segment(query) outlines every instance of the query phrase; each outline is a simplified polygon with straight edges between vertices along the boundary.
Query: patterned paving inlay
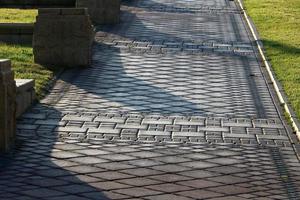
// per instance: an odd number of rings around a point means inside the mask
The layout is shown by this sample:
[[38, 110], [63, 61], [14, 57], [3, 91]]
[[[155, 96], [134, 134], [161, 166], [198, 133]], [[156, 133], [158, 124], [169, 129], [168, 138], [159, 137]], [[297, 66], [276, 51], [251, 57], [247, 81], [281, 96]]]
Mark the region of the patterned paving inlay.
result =
[[183, 52], [189, 54], [209, 54], [216, 53], [214, 54], [235, 55], [245, 56], [254, 54], [253, 47], [251, 43], [240, 43], [232, 42], [228, 43], [220, 42], [205, 42], [177, 41], [155, 40], [132, 40], [125, 38], [121, 38], [115, 35], [104, 32], [98, 32], [96, 36], [96, 41], [100, 48], [117, 48], [127, 52], [140, 53], [160, 54], [169, 53], [179, 53]]
[[251, 120], [247, 119], [208, 118], [196, 116], [166, 116], [151, 114], [144, 115], [140, 114], [114, 112], [110, 112], [105, 111], [92, 113], [62, 113], [52, 108], [44, 107], [36, 107], [34, 113], [24, 115], [18, 124], [18, 135], [37, 137], [52, 137], [57, 136], [60, 138], [84, 141], [96, 140], [129, 141], [154, 142], [197, 143], [223, 143], [250, 144], [274, 146], [291, 146], [285, 128], [280, 120], [260, 120], [256, 119]]

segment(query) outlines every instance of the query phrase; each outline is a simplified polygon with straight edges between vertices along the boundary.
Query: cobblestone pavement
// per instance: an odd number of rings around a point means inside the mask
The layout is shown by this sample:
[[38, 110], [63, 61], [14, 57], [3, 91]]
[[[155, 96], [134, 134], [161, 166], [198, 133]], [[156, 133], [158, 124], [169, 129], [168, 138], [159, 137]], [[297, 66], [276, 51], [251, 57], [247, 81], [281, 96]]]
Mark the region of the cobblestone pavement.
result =
[[295, 150], [299, 145], [284, 120], [271, 87], [256, 56], [256, 49], [241, 16], [242, 11], [238, 9], [234, 1], [224, 0], [123, 0], [121, 24], [114, 26], [106, 26], [98, 27], [94, 49], [93, 64], [90, 68], [68, 70], [60, 77], [48, 96], [19, 119], [17, 128], [18, 144], [13, 153], [0, 156], [0, 199], [24, 200], [37, 199], [45, 200], [78, 199], [153, 199], [163, 200], [216, 199], [224, 200], [249, 199], [300, 199], [300, 164]]

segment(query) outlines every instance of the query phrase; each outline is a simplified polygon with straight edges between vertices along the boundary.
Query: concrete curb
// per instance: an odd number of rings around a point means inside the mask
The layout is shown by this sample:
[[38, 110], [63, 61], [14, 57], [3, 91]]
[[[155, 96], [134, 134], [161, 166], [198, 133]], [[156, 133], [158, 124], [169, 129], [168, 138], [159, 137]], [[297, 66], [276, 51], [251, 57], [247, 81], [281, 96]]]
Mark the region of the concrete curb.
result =
[[[281, 85], [276, 79], [273, 71], [272, 70], [271, 65], [268, 61], [266, 57], [264, 52], [264, 48], [259, 36], [259, 35], [250, 18], [247, 14], [245, 9], [244, 8], [242, 0], [237, 0], [238, 4], [238, 5], [243, 12], [243, 15], [249, 28], [257, 46], [259, 53], [260, 56], [266, 68], [267, 73], [273, 85], [276, 94], [279, 100], [280, 104], [284, 109], [284, 110], [287, 114], [294, 132], [296, 135], [299, 141], [300, 141], [300, 124], [295, 113], [291, 107], [288, 102], [288, 100]], [[298, 159], [300, 159], [299, 155], [298, 154]]]

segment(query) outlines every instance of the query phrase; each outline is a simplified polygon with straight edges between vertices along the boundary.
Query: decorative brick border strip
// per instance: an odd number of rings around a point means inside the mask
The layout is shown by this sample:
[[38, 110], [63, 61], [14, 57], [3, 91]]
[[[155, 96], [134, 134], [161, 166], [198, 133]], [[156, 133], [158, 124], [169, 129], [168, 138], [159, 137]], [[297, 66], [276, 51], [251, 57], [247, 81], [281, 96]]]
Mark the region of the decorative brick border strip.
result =
[[238, 55], [254, 55], [253, 45], [249, 43], [237, 43], [213, 42], [203, 42], [181, 41], [145, 41], [131, 40], [111, 37], [111, 38], [104, 37], [98, 33], [95, 40], [100, 44], [101, 48], [117, 48], [123, 51], [127, 51], [141, 53], [148, 53], [152, 52], [157, 53], [165, 53], [172, 52], [170, 53], [178, 52], [182, 52], [194, 54], [197, 53], [218, 53]]
[[160, 142], [201, 143], [222, 143], [245, 144], [251, 144], [267, 146], [291, 146], [287, 133], [283, 124], [279, 120], [273, 119], [255, 119], [237, 118], [233, 119], [225, 118], [216, 118], [193, 116], [161, 116], [161, 115], [120, 112], [105, 111], [97, 113], [63, 113], [44, 107], [43, 109], [39, 108], [37, 113], [25, 114], [22, 119], [18, 124], [18, 133], [22, 136], [38, 135], [42, 137], [59, 137], [64, 140], [67, 139], [84, 141], [101, 140], [126, 141]]

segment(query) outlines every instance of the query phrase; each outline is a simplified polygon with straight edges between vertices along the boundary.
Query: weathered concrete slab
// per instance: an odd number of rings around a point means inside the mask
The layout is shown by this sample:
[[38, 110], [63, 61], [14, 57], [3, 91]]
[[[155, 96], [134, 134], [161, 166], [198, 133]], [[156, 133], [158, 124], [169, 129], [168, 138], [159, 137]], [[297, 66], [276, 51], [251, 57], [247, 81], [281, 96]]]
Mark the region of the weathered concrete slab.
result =
[[16, 96], [17, 110], [16, 117], [18, 117], [26, 111], [36, 100], [35, 89], [34, 90], [35, 82], [33, 79], [17, 79], [15, 80], [16, 82], [17, 92]]
[[16, 131], [16, 101], [15, 103], [16, 95], [16, 87], [14, 79], [14, 74], [11, 68], [11, 64], [10, 60], [2, 59], [0, 62], [0, 152], [7, 151], [11, 150], [14, 144], [15, 137]]
[[52, 65], [69, 67], [88, 66], [91, 64], [92, 45], [94, 40], [94, 31], [86, 9], [73, 8], [67, 9], [56, 9], [39, 9], [39, 14], [35, 23], [33, 43], [34, 55], [35, 62], [46, 65]]
[[93, 23], [98, 25], [105, 24], [115, 24], [119, 23], [120, 19], [120, 6], [121, 0], [76, 0], [76, 7], [79, 7], [88, 8], [88, 12], [90, 16]]

